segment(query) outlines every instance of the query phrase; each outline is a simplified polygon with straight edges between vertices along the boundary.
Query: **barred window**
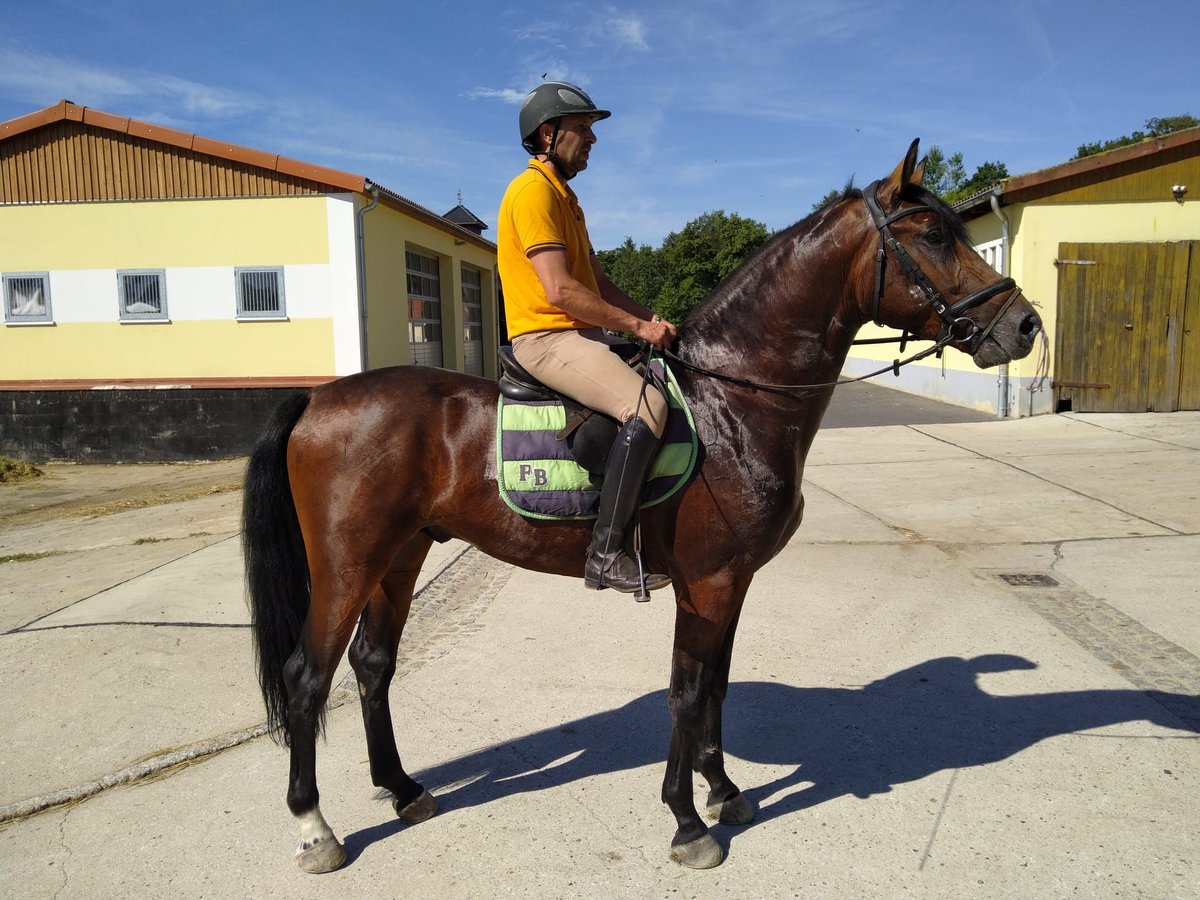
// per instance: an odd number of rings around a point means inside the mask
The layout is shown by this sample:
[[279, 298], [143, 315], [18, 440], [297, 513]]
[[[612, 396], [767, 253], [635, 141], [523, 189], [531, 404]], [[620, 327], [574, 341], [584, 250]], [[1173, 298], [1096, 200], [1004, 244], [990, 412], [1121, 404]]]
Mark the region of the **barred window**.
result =
[[412, 363], [419, 365], [442, 366], [442, 336], [441, 293], [439, 263], [437, 258], [412, 251], [406, 251], [407, 287], [409, 314], [410, 350]]
[[3, 275], [3, 289], [4, 319], [6, 323], [48, 323], [53, 321], [50, 297], [48, 273], [17, 273]]
[[286, 310], [284, 286], [284, 273], [282, 267], [240, 267], [235, 269], [238, 318], [286, 318]]
[[117, 275], [119, 303], [119, 316], [121, 320], [128, 321], [148, 320], [159, 321], [167, 320], [166, 283], [165, 270], [118, 270]]

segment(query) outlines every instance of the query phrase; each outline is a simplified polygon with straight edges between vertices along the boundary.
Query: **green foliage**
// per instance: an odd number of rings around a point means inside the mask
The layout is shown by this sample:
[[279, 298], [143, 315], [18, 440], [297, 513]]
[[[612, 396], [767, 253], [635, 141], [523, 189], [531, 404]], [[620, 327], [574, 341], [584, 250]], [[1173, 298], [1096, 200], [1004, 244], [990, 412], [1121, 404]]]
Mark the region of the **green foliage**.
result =
[[613, 250], [598, 251], [597, 255], [605, 272], [611, 280], [631, 297], [646, 306], [651, 307], [665, 285], [667, 274], [659, 258], [659, 251], [645, 244], [636, 247], [631, 238], [627, 237], [621, 246]]
[[931, 145], [926, 154], [923, 186], [940, 197], [946, 197], [949, 193], [959, 190], [967, 181], [963, 161], [963, 154], [959, 152], [947, 157], [938, 145]]
[[679, 323], [730, 274], [771, 237], [765, 224], [733, 214], [718, 211], [707, 213], [687, 224], [681, 231], [668, 234], [660, 248], [654, 249], [647, 245], [636, 246], [630, 238], [615, 250], [599, 251], [597, 255], [606, 273], [612, 281], [633, 298], [670, 321]]
[[1150, 137], [1159, 137], [1189, 128], [1200, 126], [1200, 121], [1189, 114], [1167, 117], [1155, 117], [1145, 120], [1145, 131], [1138, 130], [1129, 135], [1104, 141], [1092, 142], [1080, 145], [1073, 159], [1080, 159], [1110, 150], [1138, 143]]
[[951, 204], [971, 196], [990, 187], [1000, 181], [1009, 176], [1006, 165], [1002, 162], [995, 162], [987, 161], [977, 167], [972, 176], [964, 181], [960, 186], [942, 195], [942, 199]]
[[844, 190], [832, 189], [821, 198], [812, 204], [812, 211], [816, 212], [832, 204], [840, 199], [844, 195]]

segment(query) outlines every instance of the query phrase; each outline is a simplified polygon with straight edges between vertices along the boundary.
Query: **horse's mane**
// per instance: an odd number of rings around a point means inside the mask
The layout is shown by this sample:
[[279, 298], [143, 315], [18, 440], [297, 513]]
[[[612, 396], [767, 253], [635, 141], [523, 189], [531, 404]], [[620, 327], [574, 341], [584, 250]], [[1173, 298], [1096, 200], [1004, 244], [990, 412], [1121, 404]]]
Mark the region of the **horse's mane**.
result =
[[[707, 297], [698, 303], [679, 326], [680, 346], [687, 344], [690, 339], [714, 337], [706, 332], [713, 322], [722, 320], [721, 312], [728, 303], [746, 289], [747, 284], [755, 279], [765, 260], [775, 257], [781, 246], [795, 243], [805, 236], [826, 225], [831, 213], [848, 200], [862, 200], [863, 190], [854, 186], [852, 177], [841, 192], [806, 217], [776, 233], [718, 285]], [[938, 216], [942, 226], [963, 242], [972, 243], [964, 222], [940, 197], [922, 186], [906, 184], [902, 193], [902, 200], [927, 206]]]

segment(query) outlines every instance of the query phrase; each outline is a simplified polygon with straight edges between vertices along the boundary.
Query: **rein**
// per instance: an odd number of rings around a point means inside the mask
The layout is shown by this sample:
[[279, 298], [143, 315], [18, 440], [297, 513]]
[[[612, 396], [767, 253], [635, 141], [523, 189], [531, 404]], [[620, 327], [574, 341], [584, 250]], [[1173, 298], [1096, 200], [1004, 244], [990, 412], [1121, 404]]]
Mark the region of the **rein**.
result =
[[[874, 181], [863, 190], [863, 198], [881, 240], [877, 253], [873, 313], [874, 324], [883, 325], [879, 320], [888, 248], [910, 280], [920, 289], [943, 323], [932, 347], [904, 359], [896, 359], [889, 365], [862, 376], [820, 384], [788, 385], [766, 383], [727, 374], [690, 363], [666, 348], [661, 351], [664, 356], [688, 370], [755, 390], [787, 394], [860, 382], [891, 371], [898, 376], [901, 367], [941, 352], [948, 344], [964, 344], [967, 354], [973, 354], [989, 336], [997, 323], [1022, 293], [1012, 278], [1006, 276], [950, 305], [892, 233], [890, 225], [902, 217], [923, 212], [937, 212], [931, 206], [923, 205], [904, 208], [888, 216], [882, 210], [875, 195], [880, 181]], [[965, 314], [1006, 290], [1012, 291], [995, 316], [982, 328]], [[909, 337], [905, 334], [898, 338], [883, 338], [852, 341], [852, 345], [900, 342], [901, 354]]]

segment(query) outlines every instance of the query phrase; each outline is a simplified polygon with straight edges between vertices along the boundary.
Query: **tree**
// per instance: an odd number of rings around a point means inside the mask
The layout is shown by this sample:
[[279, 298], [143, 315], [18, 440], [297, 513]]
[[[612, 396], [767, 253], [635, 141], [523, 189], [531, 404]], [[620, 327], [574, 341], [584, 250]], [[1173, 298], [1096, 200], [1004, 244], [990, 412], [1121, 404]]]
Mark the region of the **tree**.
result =
[[1073, 159], [1079, 159], [1121, 147], [1138, 143], [1150, 137], [1159, 137], [1189, 128], [1200, 126], [1200, 121], [1189, 114], [1165, 117], [1155, 117], [1145, 120], [1145, 131], [1135, 131], [1131, 134], [1100, 142], [1093, 142], [1080, 145]]
[[940, 197], [960, 189], [968, 181], [963, 165], [963, 155], [960, 151], [947, 158], [939, 145], [931, 145], [926, 154], [923, 186]]
[[706, 213], [686, 225], [681, 232], [669, 234], [662, 244], [661, 253], [666, 270], [666, 282], [654, 305], [656, 312], [671, 321], [680, 321], [746, 259], [769, 239], [770, 233], [762, 223], [718, 210]]
[[840, 200], [844, 196], [845, 190], [831, 189], [821, 198], [812, 204], [812, 211], [816, 212]]
[[607, 276], [631, 297], [646, 306], [652, 307], [662, 290], [666, 279], [666, 273], [658, 258], [658, 251], [646, 244], [635, 246], [632, 238], [627, 237], [622, 245], [616, 249], [598, 251], [597, 255]]
[[722, 211], [706, 213], [665, 238], [661, 247], [656, 249], [644, 244], [639, 246], [629, 237], [616, 249], [598, 251], [597, 256], [610, 279], [634, 299], [671, 321], [679, 322], [725, 278], [769, 239], [770, 233], [764, 224]]
[[1009, 176], [1005, 163], [987, 161], [977, 167], [973, 175], [960, 186], [953, 190], [941, 196], [948, 203], [954, 203], [988, 188]]

